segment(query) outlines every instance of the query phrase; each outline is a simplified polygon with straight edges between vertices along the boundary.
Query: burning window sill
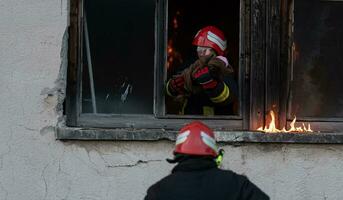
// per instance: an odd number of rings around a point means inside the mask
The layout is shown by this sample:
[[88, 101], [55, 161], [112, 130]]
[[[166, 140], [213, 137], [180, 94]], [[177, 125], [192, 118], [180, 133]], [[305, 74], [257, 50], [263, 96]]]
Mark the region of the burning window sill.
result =
[[[343, 144], [343, 132], [329, 132], [297, 133], [267, 133], [256, 131], [215, 131], [216, 137], [218, 142], [227, 143], [298, 143], [321, 144]], [[174, 141], [175, 139], [176, 131], [170, 131], [162, 129], [117, 129], [89, 128], [80, 128], [61, 126], [63, 127], [56, 127], [55, 131], [56, 135], [56, 139], [63, 140], [106, 140], [129, 141], [150, 141], [167, 140]]]

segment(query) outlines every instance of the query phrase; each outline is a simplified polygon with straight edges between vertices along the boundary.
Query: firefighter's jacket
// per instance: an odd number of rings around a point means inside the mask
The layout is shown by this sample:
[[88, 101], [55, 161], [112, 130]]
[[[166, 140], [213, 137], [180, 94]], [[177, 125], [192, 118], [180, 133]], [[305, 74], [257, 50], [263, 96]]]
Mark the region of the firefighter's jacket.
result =
[[198, 92], [200, 93], [190, 95], [186, 100], [185, 98], [182, 114], [201, 115], [227, 115], [234, 114], [233, 107], [233, 101], [237, 99], [237, 86], [233, 77], [234, 76], [225, 76], [222, 81], [217, 84], [216, 88], [212, 91], [211, 97], [206, 91]]
[[269, 200], [269, 197], [264, 192], [251, 182], [245, 176], [239, 175], [229, 170], [222, 170], [218, 168], [213, 160], [207, 159], [192, 158], [181, 162], [173, 169], [171, 174], [151, 186], [148, 190], [144, 200]]
[[[173, 96], [168, 90], [168, 86], [166, 89], [168, 95], [173, 97], [177, 99], [182, 99], [182, 107], [180, 110], [180, 114], [193, 115], [227, 115], [234, 114], [234, 107], [233, 103], [238, 101], [238, 87], [236, 82], [233, 76], [233, 70], [231, 66], [225, 67], [221, 66], [221, 62], [216, 59], [212, 59], [206, 63], [202, 63], [198, 60], [188, 67], [184, 69], [180, 68], [183, 70], [182, 75], [186, 78], [185, 87], [189, 93], [183, 96]], [[217, 79], [218, 83], [215, 88], [207, 91], [194, 83], [191, 79], [191, 74], [194, 73], [194, 69], [200, 65], [209, 66], [214, 69], [217, 69], [220, 78]]]

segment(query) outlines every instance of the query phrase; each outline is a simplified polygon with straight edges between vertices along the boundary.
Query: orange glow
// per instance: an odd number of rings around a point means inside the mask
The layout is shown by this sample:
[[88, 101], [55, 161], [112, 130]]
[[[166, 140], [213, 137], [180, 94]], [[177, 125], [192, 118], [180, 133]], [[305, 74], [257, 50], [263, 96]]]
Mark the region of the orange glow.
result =
[[168, 57], [167, 62], [167, 69], [169, 69], [172, 64], [173, 64], [175, 55], [173, 47], [173, 41], [171, 40], [168, 41], [167, 52]]
[[181, 15], [180, 11], [177, 11], [172, 19], [172, 25], [173, 33], [168, 40], [167, 47], [167, 68], [168, 70], [174, 66], [177, 66], [184, 62], [183, 61], [182, 56], [175, 46], [174, 42], [176, 41], [176, 37], [178, 32], [179, 26], [179, 24], [178, 19]]
[[299, 127], [295, 127], [296, 117], [293, 120], [290, 124], [290, 128], [288, 131], [284, 126], [281, 130], [276, 128], [275, 120], [275, 116], [273, 111], [270, 111], [271, 119], [271, 121], [268, 126], [258, 128], [257, 130], [260, 131], [271, 133], [288, 132], [313, 132], [313, 131], [310, 126], [310, 124], [309, 123], [307, 128], [304, 123], [301, 124], [303, 125]]

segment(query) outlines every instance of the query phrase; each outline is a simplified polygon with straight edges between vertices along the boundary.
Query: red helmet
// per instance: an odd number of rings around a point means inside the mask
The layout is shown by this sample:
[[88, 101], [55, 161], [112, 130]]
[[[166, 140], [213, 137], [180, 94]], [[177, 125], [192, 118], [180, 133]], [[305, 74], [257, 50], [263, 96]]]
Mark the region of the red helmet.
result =
[[227, 45], [226, 39], [223, 32], [217, 28], [213, 26], [208, 26], [199, 30], [194, 39], [192, 44], [197, 46], [210, 47], [214, 49], [218, 55], [223, 56], [226, 49]]
[[178, 153], [182, 154], [193, 155], [207, 155], [217, 157], [218, 153], [216, 142], [214, 136], [214, 132], [207, 126], [199, 121], [195, 121], [186, 125], [182, 128], [177, 136], [175, 149], [174, 154]]

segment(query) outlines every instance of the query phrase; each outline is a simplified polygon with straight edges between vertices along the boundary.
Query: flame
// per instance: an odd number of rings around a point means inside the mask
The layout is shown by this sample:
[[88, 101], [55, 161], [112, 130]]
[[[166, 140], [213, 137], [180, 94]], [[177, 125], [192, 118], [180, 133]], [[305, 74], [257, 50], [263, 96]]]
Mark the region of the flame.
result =
[[167, 47], [167, 69], [168, 69], [175, 65], [178, 65], [183, 62], [182, 56], [181, 56], [180, 52], [175, 49], [174, 44], [176, 37], [178, 31], [179, 25], [178, 19], [181, 15], [180, 11], [177, 11], [172, 20], [172, 24], [173, 24], [171, 28], [175, 30], [172, 31], [174, 32], [170, 39], [168, 40]]
[[313, 132], [309, 123], [307, 127], [306, 127], [304, 123], [301, 124], [303, 125], [299, 127], [295, 127], [296, 117], [293, 120], [290, 124], [290, 128], [288, 131], [284, 126], [281, 130], [276, 128], [275, 117], [274, 113], [271, 109], [270, 113], [271, 117], [271, 121], [268, 126], [258, 128], [257, 130], [260, 131], [272, 133], [287, 132]]

